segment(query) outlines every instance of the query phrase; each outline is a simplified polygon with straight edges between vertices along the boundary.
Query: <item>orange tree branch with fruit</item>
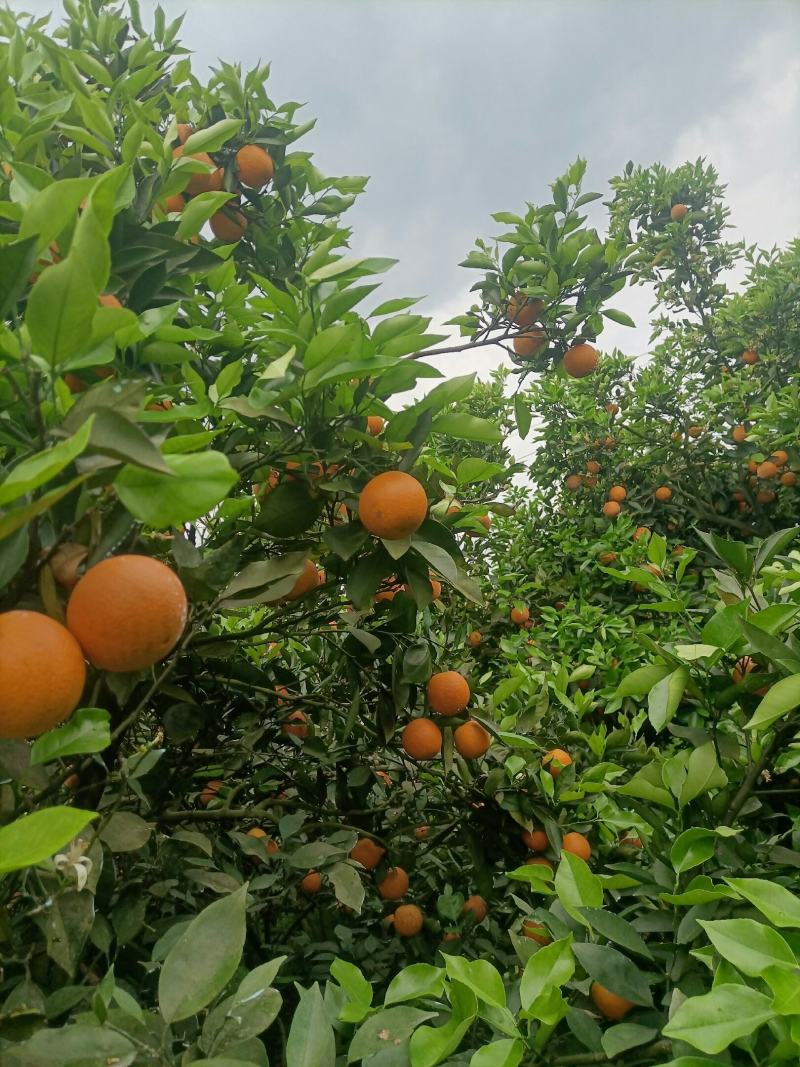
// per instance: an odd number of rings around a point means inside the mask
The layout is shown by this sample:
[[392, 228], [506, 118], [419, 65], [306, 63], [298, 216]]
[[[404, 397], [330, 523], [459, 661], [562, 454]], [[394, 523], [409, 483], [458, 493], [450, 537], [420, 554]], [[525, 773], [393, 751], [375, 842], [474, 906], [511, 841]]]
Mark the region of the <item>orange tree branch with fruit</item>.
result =
[[[266, 66], [246, 73], [224, 62], [201, 84], [163, 11], [146, 30], [138, 6], [70, 0], [63, 27], [0, 12], [0, 407], [0, 1059], [11, 1067], [72, 1067], [84, 1064], [334, 1067], [337, 1062], [485, 1067], [595, 1063], [769, 1063], [798, 1053], [796, 853], [799, 562], [795, 537], [796, 385], [785, 372], [797, 353], [796, 250], [767, 255], [724, 243], [721, 191], [709, 167], [632, 169], [614, 182], [608, 235], [587, 224], [582, 160], [553, 184], [553, 202], [494, 217], [511, 230], [467, 256], [479, 302], [457, 320], [464, 344], [448, 345], [409, 299], [374, 296], [391, 259], [349, 257], [345, 214], [367, 179], [325, 177], [300, 142], [314, 125], [268, 95]], [[605, 321], [628, 322], [610, 303], [627, 283], [654, 284], [663, 311], [649, 368], [597, 350]], [[499, 343], [508, 347], [518, 387], [439, 375], [426, 356]], [[525, 490], [508, 485], [518, 469], [506, 447], [512, 412], [520, 434], [538, 446]], [[739, 254], [751, 263], [746, 286], [730, 294], [718, 279]], [[397, 398], [424, 379], [441, 381], [403, 409]]]

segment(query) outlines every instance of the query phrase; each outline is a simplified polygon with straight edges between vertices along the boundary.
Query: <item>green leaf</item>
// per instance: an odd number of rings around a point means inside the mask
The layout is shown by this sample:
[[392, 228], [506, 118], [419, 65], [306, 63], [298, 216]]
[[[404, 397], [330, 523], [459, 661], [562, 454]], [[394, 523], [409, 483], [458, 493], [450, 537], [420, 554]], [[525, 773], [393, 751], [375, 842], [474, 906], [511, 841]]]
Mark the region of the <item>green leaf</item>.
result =
[[790, 677], [781, 679], [772, 685], [759, 704], [750, 720], [746, 724], [744, 728], [754, 730], [761, 730], [765, 729], [778, 719], [800, 706], [800, 674], [796, 674]]
[[573, 945], [573, 952], [578, 961], [590, 977], [614, 993], [629, 1000], [634, 1004], [652, 1008], [652, 997], [647, 981], [647, 975], [638, 969], [633, 962], [613, 948], [607, 945], [600, 945], [588, 942], [578, 942]]
[[150, 838], [152, 833], [152, 826], [139, 816], [132, 812], [119, 811], [113, 813], [101, 830], [99, 834], [100, 839], [109, 847], [112, 852], [118, 853], [135, 851], [144, 846]]
[[652, 960], [651, 951], [631, 923], [620, 916], [603, 908], [582, 908], [581, 913], [586, 918], [593, 929], [607, 939], [638, 955]]
[[786, 644], [757, 626], [753, 626], [750, 622], [740, 618], [740, 626], [743, 633], [755, 650], [763, 654], [787, 674], [793, 674], [800, 673], [800, 657]]
[[351, 1001], [368, 1006], [372, 1004], [373, 994], [372, 986], [357, 966], [336, 957], [330, 967], [331, 975], [345, 991]]
[[680, 703], [690, 676], [687, 668], [679, 667], [656, 683], [650, 692], [648, 703], [648, 717], [654, 729], [659, 732], [671, 721]]
[[225, 455], [212, 450], [194, 454], [165, 456], [165, 462], [173, 474], [169, 476], [132, 466], [124, 467], [113, 483], [120, 500], [134, 517], [157, 529], [167, 528], [202, 517], [223, 500], [238, 478]]
[[363, 904], [365, 893], [364, 886], [357, 870], [350, 863], [342, 862], [327, 867], [325, 872], [332, 884], [336, 898], [343, 905], [350, 908], [356, 913], [360, 913]]
[[[38, 251], [42, 251], [75, 219], [79, 205], [90, 192], [92, 185], [92, 178], [66, 178], [50, 184], [34, 196], [27, 208], [20, 226], [20, 239], [36, 234]], [[44, 274], [49, 273], [54, 267], [48, 267]]]
[[[4, 1058], [8, 1055], [8, 1067], [74, 1067], [79, 1064], [83, 1067], [107, 1067], [110, 1063], [130, 1064], [138, 1054], [135, 1046], [125, 1035], [97, 1025], [84, 1025], [79, 1023], [57, 1028], [43, 1027], [26, 1040], [15, 1042], [13, 1046], [3, 1050]], [[239, 1063], [236, 1067], [246, 1067]]]
[[751, 919], [742, 918], [711, 921], [698, 919], [698, 923], [705, 930], [717, 953], [744, 974], [753, 977], [761, 976], [768, 967], [779, 966], [797, 967], [794, 953], [783, 937], [776, 931], [762, 923]]
[[677, 874], [681, 873], [705, 862], [713, 856], [715, 851], [717, 838], [714, 831], [698, 827], [693, 827], [680, 834], [673, 844], [670, 853], [670, 859]]
[[431, 432], [445, 434], [459, 439], [489, 443], [499, 443], [502, 439], [502, 432], [498, 426], [491, 422], [464, 412], [454, 412], [438, 416], [431, 425]]
[[92, 451], [142, 468], [171, 476], [171, 470], [153, 441], [136, 425], [116, 410], [109, 408], [99, 408], [92, 417], [94, 421], [90, 441], [90, 447]]
[[35, 235], [24, 239], [10, 242], [2, 245], [2, 254], [0, 258], [0, 315], [4, 316], [23, 290], [34, 267], [37, 250], [37, 241]]
[[73, 479], [67, 483], [47, 492], [30, 503], [12, 510], [0, 517], [0, 541], [25, 525], [34, 517], [46, 511], [53, 505], [70, 493], [87, 479], [88, 474], [84, 474]]
[[544, 946], [537, 951], [527, 960], [520, 984], [520, 1002], [524, 1011], [530, 1013], [539, 997], [553, 989], [558, 989], [571, 979], [575, 969], [575, 960], [572, 950], [572, 935]]
[[449, 1057], [458, 1047], [477, 1015], [477, 1002], [472, 990], [457, 983], [451, 983], [448, 992], [452, 1010], [450, 1019], [442, 1025], [436, 1027], [424, 1025], [415, 1030], [410, 1039], [410, 1053], [411, 1067], [433, 1067]]
[[205, 223], [227, 203], [233, 197], [232, 193], [220, 191], [211, 191], [200, 194], [189, 201], [181, 212], [180, 221], [175, 235], [180, 239], [187, 240], [199, 232]]
[[325, 1005], [317, 982], [309, 988], [301, 991], [299, 1003], [295, 1011], [286, 1044], [286, 1067], [334, 1067], [336, 1060], [335, 1040], [333, 1028], [325, 1010]]
[[470, 457], [462, 460], [456, 470], [456, 480], [459, 485], [470, 484], [486, 480], [503, 473], [505, 469], [501, 464], [493, 463], [477, 457]]
[[776, 555], [780, 553], [792, 543], [800, 533], [800, 525], [775, 532], [763, 540], [756, 553], [753, 568], [754, 574], [758, 575], [761, 569], [769, 564]]
[[91, 416], [74, 435], [49, 448], [30, 457], [13, 468], [6, 479], [0, 485], [0, 505], [4, 505], [32, 491], [53, 478], [85, 451], [91, 436], [93, 420]]
[[439, 998], [443, 992], [445, 972], [443, 968], [424, 963], [410, 965], [402, 970], [391, 980], [384, 999], [385, 1006], [408, 1000], [426, 997]]
[[648, 1043], [658, 1037], [658, 1030], [654, 1028], [632, 1023], [623, 1023], [611, 1027], [605, 1031], [602, 1037], [602, 1047], [609, 1060], [614, 1060], [618, 1056], [631, 1049]]
[[721, 1052], [739, 1038], [752, 1035], [760, 1026], [774, 1018], [775, 1014], [770, 998], [744, 985], [723, 984], [715, 987], [709, 994], [690, 998], [683, 1002], [662, 1031], [665, 1036], [673, 1040], [685, 1042], [707, 1053], [714, 1054]]
[[186, 141], [184, 145], [183, 156], [187, 156], [201, 152], [214, 152], [222, 148], [242, 126], [242, 120], [229, 118], [220, 120], [209, 127], [193, 132]]
[[243, 886], [231, 894], [209, 905], [193, 919], [169, 952], [161, 969], [158, 986], [158, 998], [162, 1016], [169, 1023], [186, 1019], [202, 1010], [224, 989], [238, 967], [244, 945], [247, 887]]
[[683, 807], [697, 797], [714, 789], [724, 788], [728, 781], [727, 776], [718, 763], [714, 746], [711, 740], [692, 751], [687, 764], [687, 773], [679, 794], [679, 806]]
[[110, 716], [107, 711], [95, 708], [81, 708], [74, 713], [67, 723], [38, 737], [31, 746], [30, 763], [34, 766], [71, 755], [100, 752], [110, 744]]
[[603, 902], [602, 883], [583, 860], [573, 854], [562, 851], [561, 858], [556, 871], [554, 885], [559, 900], [567, 912], [579, 922], [586, 926], [590, 925], [582, 915], [581, 908], [594, 908], [601, 907]]
[[521, 1062], [524, 1051], [524, 1046], [522, 1042], [516, 1039], [507, 1038], [491, 1042], [476, 1051], [469, 1062], [469, 1067], [517, 1067]]
[[358, 522], [351, 522], [333, 526], [327, 526], [323, 533], [323, 539], [330, 549], [343, 559], [348, 561], [358, 551], [369, 537], [368, 531]]
[[314, 336], [307, 346], [304, 358], [304, 366], [307, 372], [318, 367], [344, 362], [347, 356], [351, 359], [354, 353], [359, 353], [363, 338], [361, 328], [356, 322], [345, 325], [335, 325], [327, 328]]
[[603, 308], [601, 314], [605, 317], [621, 325], [635, 328], [635, 322], [630, 316], [623, 312], [615, 309]]
[[88, 823], [97, 817], [97, 813], [76, 808], [63, 806], [55, 806], [26, 815], [0, 828], [0, 874], [38, 864], [56, 853], [84, 829]]
[[437, 571], [449, 582], [453, 584], [458, 581], [458, 567], [450, 553], [438, 545], [414, 537], [412, 541], [412, 547]]
[[779, 883], [757, 878], [725, 878], [724, 882], [755, 906], [774, 926], [800, 929], [800, 899]]
[[671, 667], [666, 664], [657, 664], [638, 668], [628, 675], [620, 682], [614, 695], [619, 699], [626, 696], [641, 697], [645, 695], [660, 681], [671, 673]]
[[519, 436], [523, 439], [528, 435], [532, 421], [532, 412], [530, 407], [521, 393], [516, 393], [514, 400], [515, 419]]
[[72, 255], [43, 270], [29, 295], [25, 318], [34, 352], [52, 366], [62, 363], [83, 349], [91, 335], [92, 323], [97, 306], [97, 291], [81, 262]]
[[499, 1008], [506, 1008], [506, 999], [502, 977], [495, 967], [486, 959], [468, 960], [458, 955], [444, 955], [446, 970], [449, 978], [460, 983], [473, 991], [478, 998]]
[[[382, 1009], [366, 1020], [356, 1032], [347, 1053], [347, 1063], [367, 1058], [388, 1048], [405, 1046], [412, 1033], [425, 1021], [435, 1017], [435, 1012], [424, 1011], [410, 1006], [399, 1006]], [[308, 1067], [318, 1067], [315, 1063], [309, 1061]]]

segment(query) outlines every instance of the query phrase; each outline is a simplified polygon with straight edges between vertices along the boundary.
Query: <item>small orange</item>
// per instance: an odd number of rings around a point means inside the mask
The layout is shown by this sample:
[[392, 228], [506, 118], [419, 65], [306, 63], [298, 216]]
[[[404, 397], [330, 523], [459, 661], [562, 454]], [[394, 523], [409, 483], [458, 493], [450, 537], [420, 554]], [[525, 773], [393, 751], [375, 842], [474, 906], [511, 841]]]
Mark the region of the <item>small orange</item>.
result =
[[552, 872], [554, 869], [552, 862], [544, 857], [535, 857], [529, 858], [525, 861], [525, 865], [532, 865], [545, 867]]
[[756, 499], [759, 504], [764, 505], [771, 503], [776, 499], [776, 494], [772, 490], [762, 489], [756, 493]]
[[672, 491], [670, 487], [666, 486], [659, 486], [655, 492], [655, 498], [660, 502], [666, 502], [670, 500], [672, 496]]
[[586, 465], [587, 473], [592, 474], [597, 474], [601, 471], [601, 466], [599, 462], [595, 460], [589, 460]]
[[758, 352], [753, 349], [747, 349], [742, 352], [741, 357], [742, 362], [748, 365], [753, 365], [759, 362], [760, 358]]
[[184, 197], [180, 194], [175, 194], [166, 198], [158, 204], [165, 213], [181, 213], [185, 206], [185, 202]]
[[368, 434], [374, 437], [380, 435], [385, 425], [385, 421], [383, 417], [379, 415], [371, 415], [367, 417], [367, 430]]
[[612, 1021], [619, 1022], [626, 1017], [633, 1007], [632, 1002], [610, 991], [597, 982], [593, 982], [590, 991], [591, 997], [595, 1005], [604, 1017]]
[[545, 306], [544, 300], [528, 297], [520, 293], [515, 293], [511, 298], [507, 306], [507, 317], [516, 325], [522, 327], [528, 327], [538, 320]]
[[88, 547], [79, 543], [65, 542], [54, 551], [49, 560], [49, 564], [55, 581], [64, 589], [72, 590], [79, 580], [79, 571], [88, 554]]
[[626, 499], [627, 495], [627, 491], [625, 487], [620, 485], [613, 485], [609, 491], [608, 496], [609, 500], [620, 503]]
[[98, 301], [104, 308], [110, 308], [121, 309], [123, 306], [119, 300], [114, 294], [104, 293], [98, 296]]
[[481, 632], [477, 630], [472, 630], [467, 637], [467, 643], [472, 649], [479, 647], [483, 641]]
[[299, 599], [318, 587], [320, 583], [320, 574], [315, 564], [310, 559], [306, 559], [301, 572], [291, 590], [286, 596], [286, 600], [293, 601]]
[[208, 806], [216, 796], [220, 788], [223, 786], [224, 782], [218, 778], [207, 782], [199, 796], [199, 803], [203, 806]]
[[566, 477], [564, 484], [569, 491], [575, 491], [579, 489], [583, 483], [583, 477], [578, 474], [572, 474]]
[[395, 911], [393, 917], [393, 923], [395, 931], [401, 937], [412, 937], [418, 934], [423, 929], [424, 917], [422, 911], [416, 904], [405, 904], [399, 906]]
[[225, 243], [233, 243], [238, 241], [244, 236], [248, 225], [246, 217], [239, 211], [227, 211], [223, 209], [211, 216], [209, 224], [214, 236]]
[[513, 348], [516, 355], [522, 358], [531, 358], [548, 345], [548, 339], [546, 333], [540, 329], [533, 329], [521, 333], [514, 338], [513, 344]]
[[621, 511], [621, 505], [612, 499], [604, 503], [602, 510], [605, 516], [612, 519], [618, 517]]
[[529, 621], [530, 615], [529, 609], [526, 605], [522, 607], [515, 607], [511, 609], [510, 618], [513, 623], [520, 626]]
[[616, 561], [618, 557], [616, 552], [611, 551], [603, 551], [599, 557], [599, 562], [606, 567]]
[[748, 438], [748, 431], [744, 425], [738, 425], [733, 428], [731, 436], [735, 443], [742, 443]]
[[320, 874], [314, 870], [310, 870], [301, 881], [300, 885], [303, 892], [307, 895], [313, 895], [320, 891], [322, 887], [322, 880]]
[[434, 578], [430, 578], [432, 600], [436, 600], [440, 599], [442, 590], [442, 585], [438, 580]]
[[541, 945], [546, 945], [551, 943], [552, 939], [546, 928], [543, 924], [531, 919], [524, 919], [522, 925], [521, 932], [523, 936], [533, 940]]
[[444, 933], [442, 938], [442, 942], [452, 942], [460, 939], [460, 932], [453, 930], [449, 930]]
[[770, 458], [779, 466], [785, 466], [789, 459], [789, 456], [787, 452], [783, 450], [776, 450]]
[[409, 879], [405, 870], [399, 867], [388, 868], [388, 870], [385, 875], [377, 884], [377, 890], [380, 897], [386, 900], [397, 900], [403, 897], [407, 892], [409, 888]]
[[422, 825], [415, 828], [414, 835], [417, 840], [423, 840], [427, 839], [430, 835], [430, 826], [426, 825]]
[[796, 485], [797, 479], [796, 473], [792, 471], [787, 471], [780, 476], [780, 484], [786, 487], [792, 487]]
[[591, 847], [586, 837], [578, 832], [570, 832], [565, 834], [562, 840], [561, 847], [562, 851], [568, 852], [578, 857], [587, 862], [591, 856]]
[[521, 839], [528, 849], [532, 852], [545, 852], [549, 846], [549, 841], [546, 832], [542, 829], [538, 829], [532, 831], [524, 830], [521, 834]]
[[[205, 152], [191, 154], [188, 158], [195, 160], [215, 169], [192, 174], [185, 189], [186, 195], [192, 197], [208, 191], [218, 191], [222, 189], [224, 174], [221, 168], [217, 168], [212, 158]], [[183, 144], [173, 148], [173, 159], [179, 159], [183, 154]]]
[[454, 731], [454, 741], [455, 747], [459, 754], [466, 759], [478, 758], [486, 753], [491, 745], [491, 736], [485, 728], [473, 720], [469, 720]]
[[619, 404], [612, 402], [606, 405], [606, 410], [612, 417], [619, 413], [620, 409]]
[[466, 900], [462, 909], [462, 913], [466, 914], [470, 913], [474, 916], [476, 924], [482, 923], [488, 912], [488, 907], [485, 900], [479, 895], [470, 895]]
[[681, 203], [672, 205], [670, 212], [670, 219], [675, 222], [681, 222], [689, 212], [689, 207]]
[[441, 751], [443, 740], [441, 731], [432, 720], [425, 718], [417, 718], [410, 721], [402, 731], [401, 740], [405, 752], [411, 757], [418, 760], [434, 759]]
[[176, 129], [177, 137], [181, 145], [185, 144], [194, 131], [192, 126], [187, 123], [177, 123]]
[[548, 768], [553, 778], [558, 778], [564, 768], [572, 764], [572, 758], [567, 752], [560, 748], [556, 748], [547, 752], [542, 759], [542, 765]]
[[350, 858], [358, 862], [367, 870], [373, 870], [378, 866], [387, 851], [377, 844], [370, 838], [364, 838], [359, 838], [356, 844], [350, 853]]
[[427, 685], [427, 696], [430, 707], [433, 712], [446, 716], [453, 716], [464, 710], [469, 702], [471, 693], [467, 681], [460, 673], [451, 670], [434, 674], [430, 679]]
[[770, 479], [775, 477], [779, 474], [778, 466], [770, 460], [767, 460], [757, 465], [757, 476], [762, 479]]
[[358, 504], [358, 512], [361, 523], [370, 533], [382, 539], [398, 540], [408, 537], [422, 525], [427, 515], [428, 503], [425, 491], [421, 484], [409, 474], [399, 471], [387, 471], [372, 478], [361, 491]]
[[644, 526], [640, 526], [636, 528], [633, 534], [633, 540], [638, 541], [649, 537], [651, 532], [650, 529]]
[[274, 174], [274, 166], [272, 158], [267, 151], [259, 145], [244, 145], [236, 154], [236, 165], [239, 179], [241, 183], [255, 189], [260, 189], [272, 179]]
[[688, 436], [694, 439], [698, 438], [702, 433], [702, 427], [695, 425], [689, 425], [687, 432]]
[[308, 719], [304, 712], [298, 709], [291, 712], [286, 718], [281, 726], [281, 732], [285, 735], [295, 736], [301, 738], [306, 738], [309, 732]]
[[563, 366], [566, 373], [572, 378], [580, 378], [590, 375], [597, 369], [599, 362], [598, 352], [593, 346], [587, 343], [580, 343], [567, 350], [563, 358]]

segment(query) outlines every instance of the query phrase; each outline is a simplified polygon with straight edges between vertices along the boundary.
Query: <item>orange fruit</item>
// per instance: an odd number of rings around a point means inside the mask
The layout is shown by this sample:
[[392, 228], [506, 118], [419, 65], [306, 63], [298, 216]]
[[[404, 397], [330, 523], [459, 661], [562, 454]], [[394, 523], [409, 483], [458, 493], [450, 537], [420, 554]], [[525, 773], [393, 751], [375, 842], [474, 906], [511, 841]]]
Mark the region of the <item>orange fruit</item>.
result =
[[649, 537], [651, 532], [649, 528], [642, 526], [636, 528], [633, 535], [633, 540], [636, 541]]
[[756, 493], [756, 499], [759, 504], [764, 505], [771, 503], [776, 499], [776, 495], [772, 490], [762, 489]]
[[575, 491], [580, 488], [583, 483], [583, 477], [578, 474], [571, 474], [566, 478], [564, 483], [566, 488], [571, 491]]
[[402, 937], [412, 937], [420, 933], [423, 927], [424, 917], [420, 908], [413, 904], [405, 904], [399, 906], [395, 911], [393, 916], [395, 932]]
[[655, 492], [655, 498], [660, 502], [667, 502], [672, 496], [672, 490], [667, 486], [659, 486]]
[[350, 853], [350, 858], [358, 862], [367, 870], [372, 870], [376, 868], [381, 861], [387, 850], [376, 844], [371, 838], [359, 838], [356, 844]]
[[373, 477], [360, 493], [358, 505], [359, 518], [363, 526], [375, 536], [389, 540], [397, 540], [408, 537], [417, 530], [426, 518], [428, 506], [427, 496], [421, 484], [409, 474], [399, 471], [388, 471]]
[[677, 222], [682, 221], [689, 212], [689, 207], [681, 203], [673, 205], [670, 211], [670, 219]]
[[732, 439], [737, 443], [742, 443], [747, 439], [748, 431], [744, 425], [736, 425], [732, 431]]
[[209, 224], [214, 236], [225, 243], [232, 243], [240, 240], [244, 235], [247, 229], [247, 219], [240, 211], [230, 212], [223, 209], [211, 216]]
[[687, 432], [688, 436], [695, 439], [701, 435], [702, 431], [702, 427], [696, 425], [692, 425], [688, 427]]
[[485, 918], [488, 912], [488, 908], [484, 899], [479, 895], [470, 895], [466, 900], [462, 909], [463, 914], [471, 913], [475, 919], [475, 923], [481, 923]]
[[609, 491], [608, 496], [609, 500], [615, 502], [620, 503], [626, 499], [627, 495], [627, 490], [622, 485], [613, 485]]
[[415, 828], [414, 835], [417, 840], [424, 840], [428, 838], [430, 834], [430, 826], [426, 825], [422, 825]]
[[440, 582], [434, 578], [430, 579], [432, 599], [437, 600], [441, 597], [442, 587]]
[[642, 849], [643, 845], [641, 839], [637, 836], [627, 836], [627, 835], [620, 838], [619, 842], [619, 846], [629, 848]]
[[531, 831], [525, 830], [521, 833], [521, 839], [527, 848], [533, 852], [541, 852], [546, 851], [549, 846], [549, 841], [546, 832], [542, 829], [539, 829]]
[[750, 656], [742, 656], [736, 663], [732, 671], [732, 679], [735, 684], [740, 684], [746, 674], [750, 673], [758, 666]]
[[795, 472], [791, 471], [787, 471], [780, 476], [780, 484], [786, 487], [791, 487], [795, 485], [797, 481], [797, 476]]
[[523, 358], [532, 358], [541, 350], [547, 346], [548, 340], [546, 333], [542, 330], [538, 329], [528, 330], [516, 336], [513, 342], [513, 348], [516, 355]]
[[67, 372], [63, 374], [64, 381], [72, 395], [76, 395], [88, 390], [88, 384], [72, 372]]
[[89, 569], [72, 591], [67, 607], [67, 626], [92, 664], [100, 669], [116, 672], [137, 671], [153, 665], [169, 654], [178, 642], [186, 624], [188, 612], [186, 593], [177, 575], [157, 559], [141, 555], [120, 555], [102, 561]]
[[748, 365], [753, 365], [759, 362], [760, 358], [758, 352], [753, 349], [747, 349], [742, 352], [741, 357], [742, 362]]
[[446, 716], [453, 716], [464, 710], [469, 702], [470, 698], [470, 690], [466, 679], [459, 673], [451, 670], [434, 674], [430, 679], [427, 686], [427, 697], [431, 710], [438, 714]]
[[220, 779], [215, 779], [207, 782], [199, 795], [199, 801], [202, 806], [208, 806], [215, 797], [219, 790], [225, 783]]
[[298, 709], [291, 712], [285, 719], [281, 727], [281, 732], [285, 735], [295, 736], [301, 738], [306, 738], [309, 732], [308, 719], [304, 712]]
[[322, 880], [320, 874], [314, 870], [310, 870], [301, 881], [300, 885], [303, 892], [307, 895], [313, 895], [320, 891], [322, 887]]
[[776, 450], [770, 458], [779, 466], [785, 466], [789, 459], [788, 453], [783, 450]]
[[482, 642], [482, 636], [479, 630], [472, 630], [467, 638], [467, 644], [472, 648], [476, 648], [480, 646]]
[[586, 469], [589, 474], [598, 474], [601, 468], [599, 462], [595, 460], [589, 460], [586, 465]]
[[537, 942], [541, 945], [546, 945], [551, 943], [552, 939], [546, 928], [543, 924], [531, 919], [523, 920], [521, 931], [522, 935]]
[[534, 858], [529, 858], [525, 861], [526, 865], [530, 865], [543, 866], [547, 868], [552, 872], [554, 869], [552, 862], [544, 857], [532, 857]]
[[758, 477], [762, 479], [770, 479], [776, 477], [779, 473], [777, 465], [770, 460], [767, 460], [759, 464], [758, 464], [756, 472]]
[[180, 194], [174, 194], [159, 202], [160, 208], [166, 213], [181, 213], [185, 206], [185, 202], [184, 197]]
[[454, 731], [454, 745], [459, 754], [466, 759], [478, 758], [486, 753], [491, 745], [491, 736], [485, 728], [473, 720], [469, 720]]
[[578, 857], [587, 862], [591, 856], [591, 847], [586, 837], [580, 833], [576, 832], [569, 832], [563, 836], [561, 847], [562, 851], [568, 852]]
[[605, 516], [612, 519], [618, 517], [621, 511], [621, 505], [612, 499], [604, 503], [602, 510]]
[[70, 716], [80, 701], [85, 682], [84, 656], [74, 636], [64, 626], [42, 613], [25, 610], [14, 610], [0, 614], [0, 738], [24, 738], [39, 735], [53, 728]]
[[526, 605], [521, 608], [516, 607], [511, 609], [510, 618], [513, 623], [520, 626], [529, 621], [530, 615], [529, 609]]
[[527, 297], [523, 294], [517, 292], [511, 298], [507, 306], [507, 317], [516, 325], [522, 327], [530, 326], [537, 321], [545, 307], [544, 301], [538, 298]]
[[587, 343], [580, 343], [567, 350], [563, 358], [563, 368], [569, 377], [580, 378], [590, 375], [597, 369], [599, 362], [598, 352], [593, 346]]
[[397, 900], [403, 897], [409, 889], [409, 879], [405, 870], [399, 867], [389, 868], [382, 880], [377, 883], [377, 890], [380, 897], [385, 900]]
[[378, 436], [382, 431], [386, 422], [383, 417], [379, 415], [371, 415], [367, 417], [367, 432], [372, 436]]
[[593, 982], [590, 991], [591, 998], [598, 1009], [604, 1017], [612, 1021], [618, 1022], [625, 1018], [633, 1007], [632, 1002], [610, 991], [597, 982]]
[[603, 551], [599, 557], [599, 561], [602, 565], [607, 566], [616, 561], [618, 557], [616, 552], [611, 551]]
[[553, 778], [558, 778], [564, 768], [572, 764], [572, 758], [567, 752], [560, 748], [556, 748], [547, 752], [542, 759], [542, 765], [548, 768]]
[[451, 930], [445, 932], [442, 938], [442, 942], [452, 942], [460, 939], [460, 933], [457, 931]]
[[[224, 174], [221, 168], [214, 169], [216, 170], [193, 173], [185, 189], [186, 196], [195, 196], [205, 192], [222, 190]], [[207, 167], [216, 167], [212, 158], [205, 152], [191, 154], [188, 158], [204, 163]], [[183, 154], [183, 144], [173, 148], [173, 158], [178, 160]]]
[[65, 589], [72, 590], [79, 580], [79, 570], [88, 555], [88, 548], [80, 543], [64, 542], [54, 551], [49, 560], [51, 571], [56, 582]]
[[612, 417], [619, 413], [620, 409], [619, 404], [612, 402], [606, 405], [606, 410]]
[[194, 132], [192, 126], [187, 123], [177, 123], [176, 131], [178, 139], [181, 145], [185, 144], [189, 137]]
[[241, 183], [255, 189], [260, 189], [272, 179], [274, 174], [274, 166], [272, 158], [267, 151], [259, 145], [244, 145], [236, 154], [236, 165], [239, 179]]
[[310, 559], [306, 559], [301, 572], [291, 590], [286, 596], [286, 600], [293, 601], [299, 599], [318, 587], [320, 583], [320, 574], [315, 564]]
[[598, 478], [593, 476], [585, 476], [583, 479], [583, 484], [588, 488], [595, 488], [598, 483]]
[[442, 733], [433, 721], [427, 718], [417, 718], [409, 722], [403, 730], [401, 737], [402, 746], [407, 754], [414, 759], [421, 760], [431, 759], [437, 756], [441, 751], [443, 740]]
[[488, 531], [490, 529], [492, 522], [491, 516], [488, 514], [484, 514], [476, 517], [478, 522]]

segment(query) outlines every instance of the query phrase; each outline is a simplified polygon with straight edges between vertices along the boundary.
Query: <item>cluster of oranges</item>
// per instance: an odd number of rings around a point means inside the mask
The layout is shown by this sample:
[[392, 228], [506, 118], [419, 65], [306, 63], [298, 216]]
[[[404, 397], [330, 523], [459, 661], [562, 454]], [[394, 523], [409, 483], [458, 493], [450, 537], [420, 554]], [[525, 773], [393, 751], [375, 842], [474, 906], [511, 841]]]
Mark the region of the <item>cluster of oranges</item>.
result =
[[[427, 684], [427, 702], [431, 712], [447, 719], [461, 714], [467, 707], [471, 696], [468, 682], [460, 673], [450, 670], [434, 674]], [[410, 721], [402, 731], [402, 746], [407, 755], [416, 760], [428, 760], [438, 756], [443, 747], [443, 732], [431, 717], [421, 716]], [[466, 759], [478, 758], [487, 752], [491, 744], [491, 735], [481, 724], [472, 719], [468, 719], [453, 731], [453, 743], [459, 754]]]
[[[511, 297], [506, 308], [506, 315], [512, 324], [520, 328], [519, 332], [513, 337], [513, 346], [514, 354], [521, 359], [532, 359], [548, 347], [549, 339], [546, 329], [536, 326], [546, 308], [545, 302], [541, 298], [528, 297], [518, 292]], [[575, 378], [582, 378], [594, 373], [599, 365], [599, 354], [593, 346], [584, 342], [571, 346], [564, 354], [562, 364], [566, 375]]]

